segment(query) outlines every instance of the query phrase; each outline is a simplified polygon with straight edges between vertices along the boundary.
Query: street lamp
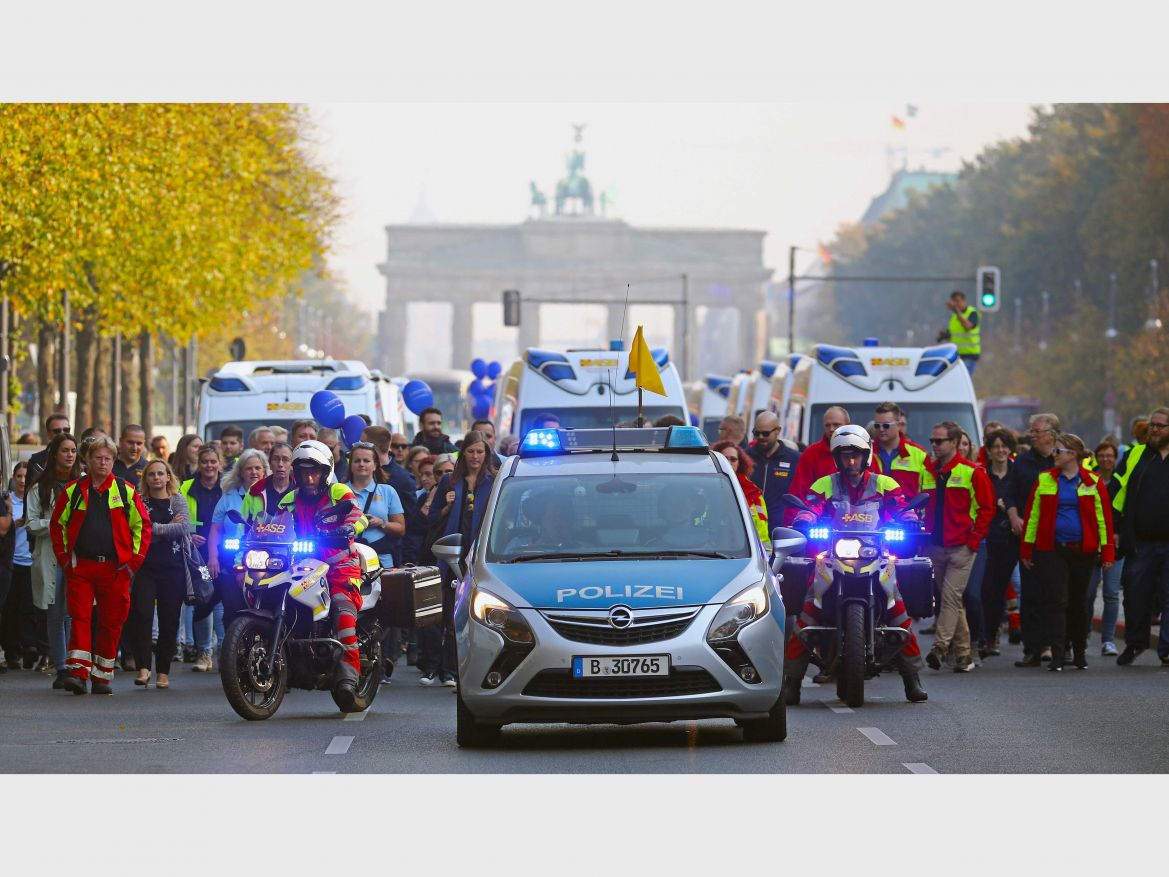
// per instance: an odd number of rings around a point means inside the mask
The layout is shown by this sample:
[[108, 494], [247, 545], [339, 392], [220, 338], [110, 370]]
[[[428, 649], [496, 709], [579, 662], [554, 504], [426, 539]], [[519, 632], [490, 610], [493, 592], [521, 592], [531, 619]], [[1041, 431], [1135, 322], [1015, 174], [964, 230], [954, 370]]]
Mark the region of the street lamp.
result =
[[1151, 332], [1159, 331], [1162, 327], [1162, 322], [1159, 317], [1158, 312], [1159, 297], [1158, 264], [1156, 259], [1150, 259], [1151, 285], [1149, 296], [1149, 316], [1145, 323], [1144, 329]]
[[1109, 276], [1110, 290], [1110, 296], [1108, 328], [1104, 334], [1105, 338], [1111, 341], [1116, 339], [1119, 333], [1116, 324], [1117, 282], [1116, 274], [1111, 272]]

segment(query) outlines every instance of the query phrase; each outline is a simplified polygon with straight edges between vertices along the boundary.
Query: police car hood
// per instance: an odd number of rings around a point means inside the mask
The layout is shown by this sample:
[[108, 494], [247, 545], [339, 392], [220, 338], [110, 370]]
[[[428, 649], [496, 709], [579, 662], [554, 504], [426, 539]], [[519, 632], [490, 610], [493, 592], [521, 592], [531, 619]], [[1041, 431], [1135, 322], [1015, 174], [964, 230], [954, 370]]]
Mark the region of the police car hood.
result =
[[517, 564], [485, 564], [488, 575], [480, 578], [478, 584], [520, 608], [557, 609], [600, 609], [620, 604], [636, 608], [656, 608], [721, 603], [764, 578], [765, 571], [755, 557], [733, 559], [612, 560], [589, 562], [533, 562]]

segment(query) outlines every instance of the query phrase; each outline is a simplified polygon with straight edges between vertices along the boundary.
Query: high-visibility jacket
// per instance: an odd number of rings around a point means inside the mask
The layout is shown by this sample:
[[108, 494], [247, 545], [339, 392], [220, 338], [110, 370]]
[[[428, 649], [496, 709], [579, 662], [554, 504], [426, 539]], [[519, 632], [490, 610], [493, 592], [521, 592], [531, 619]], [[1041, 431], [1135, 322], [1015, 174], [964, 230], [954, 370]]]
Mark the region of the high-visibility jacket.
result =
[[[1115, 560], [1112, 517], [1108, 491], [1102, 479], [1082, 466], [1079, 471], [1080, 483], [1077, 488], [1078, 501], [1082, 530], [1081, 551], [1086, 554], [1100, 553], [1102, 561], [1111, 562]], [[1055, 531], [1059, 500], [1059, 468], [1041, 472], [1029, 499], [1020, 551], [1021, 558], [1030, 558], [1034, 550], [1051, 551], [1055, 549]]]
[[[253, 520], [264, 515], [267, 511], [267, 494], [266, 490], [270, 476], [257, 481], [248, 491], [241, 502], [240, 514], [247, 520]], [[295, 485], [290, 482], [290, 486], [285, 495], [293, 489]], [[283, 495], [278, 503], [283, 500]]]
[[887, 472], [877, 446], [873, 450], [876, 472], [891, 477], [900, 485], [907, 499], [932, 488], [933, 480], [928, 467], [928, 453], [919, 445], [901, 436], [898, 452], [893, 458]]
[[[144, 561], [151, 541], [151, 524], [149, 515], [140, 496], [133, 486], [111, 474], [96, 490], [106, 494], [115, 551], [115, 558], [119, 566], [127, 566], [131, 572], [136, 572]], [[90, 478], [84, 477], [68, 484], [57, 497], [50, 522], [50, 531], [54, 553], [61, 568], [72, 568], [71, 558], [87, 514], [90, 491], [94, 489]]]
[[[865, 470], [858, 492], [851, 488], [839, 473], [824, 476], [811, 485], [803, 498], [815, 517], [819, 517], [833, 499], [848, 500], [854, 505], [879, 500], [881, 504], [881, 524], [897, 521], [905, 510], [906, 501], [900, 486], [893, 478]], [[797, 516], [807, 520], [808, 513], [801, 510]]]
[[[949, 322], [950, 341], [956, 345], [959, 356], [979, 356], [981, 352], [981, 343], [980, 338], [981, 320], [968, 330], [962, 325], [958, 314], [952, 313]], [[972, 315], [978, 313], [973, 306], [967, 306], [961, 316], [969, 321]]]
[[[936, 461], [930, 461], [929, 473], [933, 480], [934, 496], [927, 511], [926, 525], [932, 527], [935, 519], [937, 502], [943, 502], [942, 521], [943, 526], [942, 543], [946, 548], [965, 544], [973, 551], [977, 551], [979, 545], [986, 536], [995, 511], [996, 499], [993, 485], [985, 469], [956, 454], [947, 466], [938, 470]], [[939, 489], [940, 473], [949, 473], [944, 493]]]
[[1113, 509], [1123, 513], [1126, 499], [1128, 482], [1147, 446], [1143, 443], [1134, 443], [1119, 463], [1114, 473], [1115, 478], [1120, 486], [1112, 502]]
[[769, 529], [767, 508], [762, 491], [750, 479], [737, 472], [737, 478], [748, 505], [756, 531], [763, 545], [770, 546], [771, 539]]
[[[291, 490], [280, 499], [279, 508], [292, 514], [298, 534], [303, 538], [312, 539], [316, 535], [312, 526], [312, 520], [319, 508], [335, 505], [348, 498], [354, 505], [344, 523], [354, 525], [355, 535], [359, 535], [367, 528], [368, 520], [358, 506], [355, 495], [347, 485], [338, 482], [328, 485], [323, 497], [310, 501], [306, 497], [302, 499], [298, 489]], [[313, 555], [329, 565], [328, 580], [333, 583], [360, 579], [362, 570], [360, 556], [356, 548], [351, 543], [347, 549], [319, 546]]]
[[[800, 455], [788, 489], [790, 493], [803, 498], [817, 481], [838, 472], [835, 459], [832, 454], [829, 440], [823, 438], [809, 445]], [[796, 511], [792, 509], [784, 509], [784, 523], [790, 523], [796, 516]], [[870, 471], [877, 473], [876, 465], [873, 458], [877, 455], [870, 453]]]

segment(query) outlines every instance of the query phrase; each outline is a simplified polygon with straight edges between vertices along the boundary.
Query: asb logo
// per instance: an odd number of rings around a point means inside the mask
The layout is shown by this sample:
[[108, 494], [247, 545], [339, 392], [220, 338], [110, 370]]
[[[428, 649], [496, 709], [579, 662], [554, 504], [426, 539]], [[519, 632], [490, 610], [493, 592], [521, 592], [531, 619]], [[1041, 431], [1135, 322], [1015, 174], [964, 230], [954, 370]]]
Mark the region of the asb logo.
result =
[[842, 521], [846, 523], [865, 523], [870, 524], [875, 522], [875, 517], [872, 513], [856, 512], [849, 512], [842, 516]]

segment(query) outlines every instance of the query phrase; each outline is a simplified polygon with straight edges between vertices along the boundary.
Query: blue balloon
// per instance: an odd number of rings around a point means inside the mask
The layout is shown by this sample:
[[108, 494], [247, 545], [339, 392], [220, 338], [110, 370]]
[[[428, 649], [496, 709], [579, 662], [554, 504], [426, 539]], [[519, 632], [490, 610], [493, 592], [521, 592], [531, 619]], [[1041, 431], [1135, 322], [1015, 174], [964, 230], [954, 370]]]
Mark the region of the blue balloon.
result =
[[497, 361], [491, 361], [487, 367], [487, 377], [493, 381], [498, 378], [502, 371], [502, 365]]
[[471, 361], [470, 368], [471, 371], [476, 378], [481, 379], [487, 375], [487, 364], [482, 358], [476, 358]]
[[403, 400], [406, 406], [413, 414], [418, 415], [426, 408], [433, 406], [434, 402], [432, 390], [425, 382], [418, 380], [411, 380], [404, 387], [402, 391]]
[[347, 445], [351, 446], [360, 440], [362, 434], [367, 427], [365, 420], [360, 415], [354, 414], [345, 418], [341, 427], [341, 431]]
[[314, 393], [310, 400], [310, 409], [314, 418], [321, 426], [334, 429], [340, 428], [345, 418], [344, 402], [333, 392], [328, 390], [321, 390]]
[[478, 378], [469, 385], [468, 390], [469, 395], [473, 397], [483, 395], [493, 395], [494, 391], [492, 385], [482, 378]]
[[486, 418], [489, 416], [492, 400], [489, 395], [478, 395], [473, 398], [473, 402], [471, 406], [471, 413], [473, 418], [478, 419]]

